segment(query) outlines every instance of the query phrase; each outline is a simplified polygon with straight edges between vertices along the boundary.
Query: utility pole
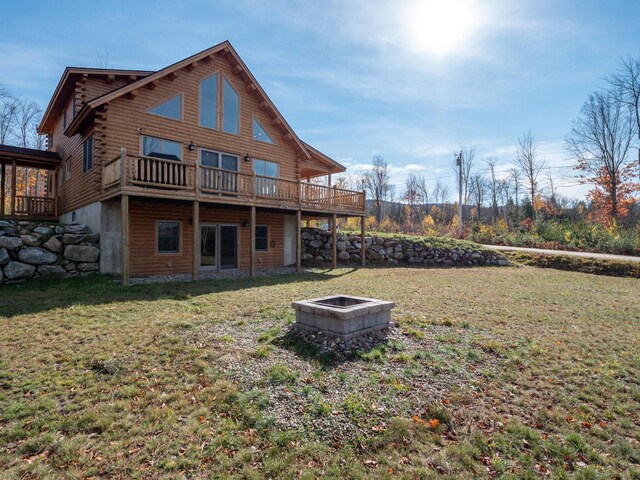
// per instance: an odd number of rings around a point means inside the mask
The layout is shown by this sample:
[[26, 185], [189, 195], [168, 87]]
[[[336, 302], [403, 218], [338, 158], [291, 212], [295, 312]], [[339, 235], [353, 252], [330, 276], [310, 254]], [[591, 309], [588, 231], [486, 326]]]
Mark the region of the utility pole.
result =
[[457, 156], [456, 160], [456, 164], [458, 167], [458, 184], [459, 190], [458, 213], [458, 237], [461, 238], [463, 237], [463, 217], [462, 194], [462, 184], [463, 186], [462, 177], [462, 150]]

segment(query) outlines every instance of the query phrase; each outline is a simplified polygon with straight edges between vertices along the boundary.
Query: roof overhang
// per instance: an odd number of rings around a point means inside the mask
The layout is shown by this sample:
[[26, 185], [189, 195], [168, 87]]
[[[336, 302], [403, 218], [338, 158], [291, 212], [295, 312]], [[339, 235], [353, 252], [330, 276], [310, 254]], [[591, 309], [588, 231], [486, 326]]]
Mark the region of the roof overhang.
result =
[[56, 119], [62, 112], [75, 88], [75, 83], [84, 75], [98, 75], [108, 77], [125, 77], [129, 78], [136, 77], [144, 77], [154, 72], [142, 70], [110, 69], [74, 67], [67, 67], [64, 71], [38, 127], [38, 131], [41, 135], [51, 130]]
[[57, 152], [53, 152], [13, 146], [0, 144], [0, 164], [10, 164], [15, 161], [17, 166], [50, 170], [54, 170], [60, 165], [61, 159]]

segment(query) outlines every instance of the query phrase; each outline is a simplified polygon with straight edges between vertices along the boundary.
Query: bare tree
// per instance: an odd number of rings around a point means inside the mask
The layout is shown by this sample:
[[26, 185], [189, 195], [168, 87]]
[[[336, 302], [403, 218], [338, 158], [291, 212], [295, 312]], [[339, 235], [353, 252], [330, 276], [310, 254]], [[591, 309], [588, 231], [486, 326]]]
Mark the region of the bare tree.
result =
[[617, 73], [607, 77], [608, 82], [613, 86], [612, 92], [621, 103], [628, 105], [632, 112], [635, 123], [636, 134], [639, 142], [637, 146], [638, 154], [638, 166], [640, 169], [640, 58], [634, 58], [629, 56], [621, 59], [621, 63]]
[[519, 221], [519, 200], [521, 180], [521, 171], [517, 168], [513, 168], [509, 170], [509, 179], [512, 186], [514, 192], [515, 210], [515, 221]]
[[538, 178], [540, 174], [546, 167], [546, 162], [538, 158], [536, 152], [536, 146], [534, 137], [530, 131], [524, 134], [518, 141], [518, 145], [515, 160], [516, 165], [519, 167], [528, 183], [533, 215], [535, 218], [535, 195], [537, 188]]
[[18, 109], [18, 100], [3, 88], [0, 92], [0, 144], [5, 144], [9, 143], [10, 139], [13, 134], [14, 124]]
[[17, 140], [20, 146], [25, 147], [29, 147], [33, 128], [37, 121], [41, 111], [38, 105], [34, 102], [23, 99], [19, 99], [17, 103], [17, 110], [15, 118]]
[[487, 190], [487, 182], [485, 176], [482, 174], [473, 174], [470, 180], [470, 198], [473, 204], [476, 209], [476, 215], [479, 220], [481, 215], [481, 210], [484, 203]]
[[576, 168], [585, 172], [580, 178], [584, 182], [594, 182], [604, 190], [610, 218], [614, 220], [618, 218], [620, 188], [625, 179], [625, 175], [629, 166], [628, 155], [636, 130], [631, 113], [625, 104], [621, 102], [619, 92], [614, 94], [607, 92], [596, 92], [591, 94], [581, 109], [581, 114], [573, 123], [573, 127], [570, 135], [567, 139], [567, 147], [576, 158], [578, 163]]
[[453, 154], [455, 157], [452, 164], [452, 167], [457, 178], [459, 172], [459, 167], [462, 170], [462, 182], [463, 204], [467, 204], [469, 202], [470, 192], [470, 181], [473, 168], [476, 164], [475, 157], [475, 148], [465, 146], [460, 150], [461, 166], [458, 167], [457, 162], [458, 153]]
[[494, 222], [498, 219], [499, 214], [498, 207], [498, 199], [499, 181], [496, 175], [496, 167], [500, 160], [496, 157], [489, 157], [484, 159], [484, 161], [487, 165], [489, 169], [489, 192], [491, 196], [492, 210], [492, 218]]
[[372, 169], [366, 172], [363, 177], [366, 191], [372, 199], [374, 203], [375, 213], [378, 223], [381, 222], [383, 214], [383, 205], [389, 198], [392, 193], [392, 188], [390, 178], [390, 173], [387, 164], [380, 155], [375, 155], [372, 161]]

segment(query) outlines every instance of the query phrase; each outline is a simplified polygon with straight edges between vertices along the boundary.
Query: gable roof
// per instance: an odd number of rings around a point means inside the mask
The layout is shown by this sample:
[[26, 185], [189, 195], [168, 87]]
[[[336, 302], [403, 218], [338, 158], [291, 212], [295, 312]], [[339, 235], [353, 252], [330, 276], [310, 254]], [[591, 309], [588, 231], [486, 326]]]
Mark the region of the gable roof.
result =
[[140, 70], [97, 68], [71, 67], [67, 67], [64, 71], [38, 127], [38, 131], [42, 133], [46, 130], [50, 129], [57, 116], [62, 111], [75, 87], [76, 81], [84, 75], [99, 75], [119, 77], [126, 77], [133, 81], [134, 77], [143, 77], [153, 73], [152, 71]]
[[227, 40], [219, 44], [177, 62], [129, 84], [87, 102], [67, 128], [64, 134], [71, 135], [76, 134], [79, 127], [94, 110], [100, 106], [124, 95], [133, 92], [142, 87], [184, 68], [191, 66], [196, 66], [198, 62], [215, 54], [221, 54], [231, 57], [235, 63], [234, 68], [239, 67], [236, 73], [243, 73], [249, 81], [249, 89], [259, 96], [265, 104], [264, 107], [270, 109], [286, 130], [291, 139], [307, 159], [312, 157], [302, 142], [278, 110], [239, 56]]

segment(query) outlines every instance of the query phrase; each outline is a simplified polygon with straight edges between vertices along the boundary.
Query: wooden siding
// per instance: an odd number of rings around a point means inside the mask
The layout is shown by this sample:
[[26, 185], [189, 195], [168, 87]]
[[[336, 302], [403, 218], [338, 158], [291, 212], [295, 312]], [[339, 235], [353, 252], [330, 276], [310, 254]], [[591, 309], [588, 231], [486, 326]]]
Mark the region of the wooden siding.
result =
[[[118, 155], [121, 147], [125, 147], [131, 154], [140, 154], [141, 136], [146, 135], [176, 141], [182, 144], [182, 161], [192, 165], [196, 163], [199, 149], [203, 148], [238, 155], [240, 171], [251, 173], [252, 163], [243, 161], [245, 156], [278, 162], [281, 178], [296, 180], [300, 178], [296, 151], [272, 123], [266, 112], [260, 109], [257, 99], [247, 92], [246, 86], [241, 78], [232, 72], [230, 64], [223, 57], [215, 56], [209, 63], [200, 63], [193, 70], [181, 69], [172, 81], [169, 76], [162, 78], [154, 88], [142, 87], [134, 98], [120, 97], [107, 106], [105, 129], [107, 140], [106, 156], [111, 159]], [[215, 73], [224, 75], [240, 96], [240, 121], [239, 136], [199, 126], [199, 81]], [[183, 120], [178, 121], [147, 113], [150, 108], [178, 94], [183, 94]], [[252, 140], [252, 121], [254, 115], [274, 141], [274, 145]], [[222, 88], [219, 88], [219, 111], [222, 101]], [[196, 147], [192, 152], [187, 148], [192, 141]]]
[[[130, 229], [131, 233], [130, 248], [130, 272], [132, 277], [173, 274], [190, 274], [192, 270], [193, 248], [192, 204], [188, 202], [176, 202], [130, 198]], [[247, 270], [250, 265], [250, 227], [243, 227], [243, 222], [249, 219], [249, 208], [229, 208], [200, 204], [200, 224], [229, 224], [238, 226], [239, 245], [238, 254], [238, 268]], [[257, 267], [261, 268], [282, 266], [284, 262], [284, 214], [258, 211], [256, 215], [256, 225], [269, 227], [269, 243], [275, 242], [275, 246], [269, 246], [268, 252], [256, 252]], [[156, 225], [159, 220], [180, 221], [180, 252], [176, 254], [158, 254], [156, 250], [157, 240]]]

